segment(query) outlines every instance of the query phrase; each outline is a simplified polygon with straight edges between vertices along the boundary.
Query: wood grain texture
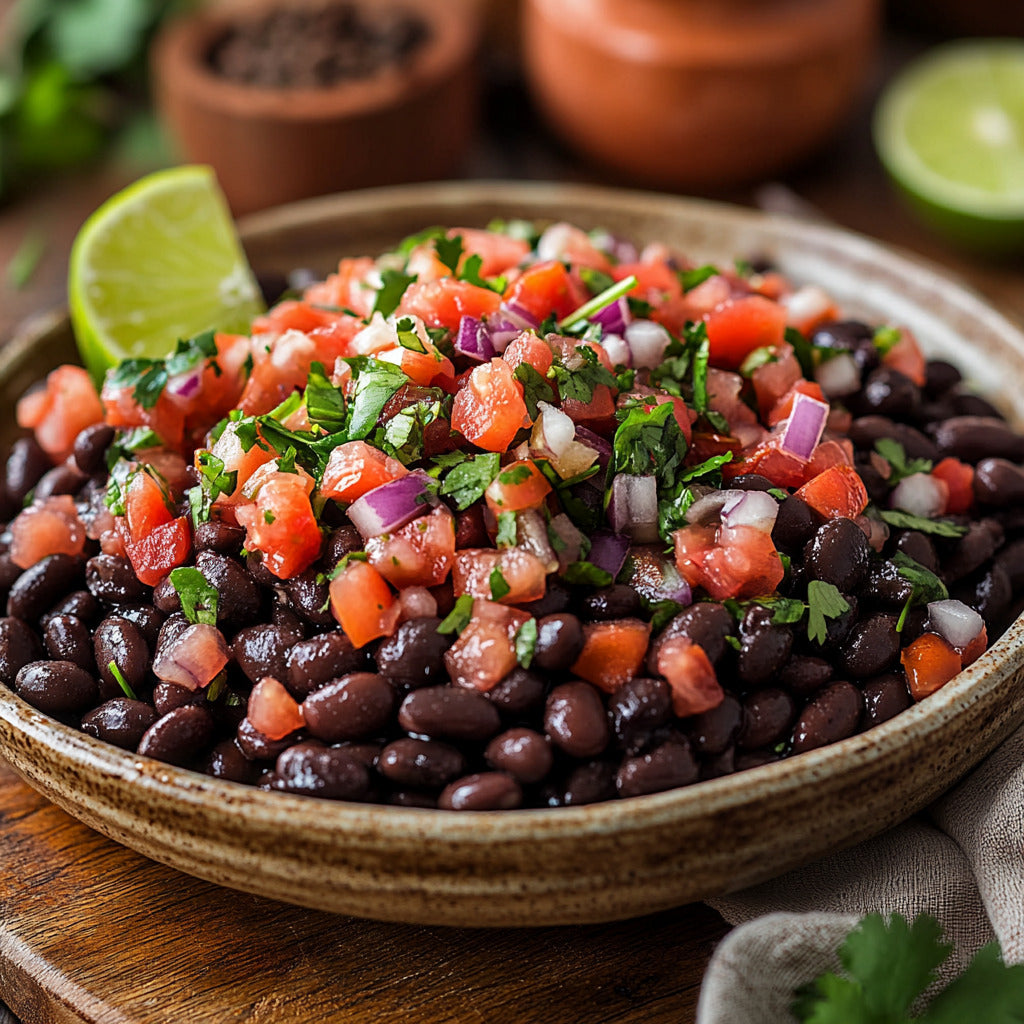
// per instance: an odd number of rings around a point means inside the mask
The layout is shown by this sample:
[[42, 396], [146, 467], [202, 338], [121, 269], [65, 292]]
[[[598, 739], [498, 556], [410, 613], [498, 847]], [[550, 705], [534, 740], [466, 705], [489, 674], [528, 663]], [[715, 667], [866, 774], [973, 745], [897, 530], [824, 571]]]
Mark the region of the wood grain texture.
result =
[[309, 1021], [369, 1024], [448, 1024], [491, 1021], [558, 1024], [685, 1024], [693, 1019], [701, 977], [714, 945], [728, 929], [714, 912], [700, 905], [607, 926], [483, 931], [383, 924], [309, 911], [213, 886], [149, 861], [84, 827], [24, 785], [0, 762], [0, 996], [26, 1024], [164, 1024], [171, 1019], [198, 1024], [286, 1024]]

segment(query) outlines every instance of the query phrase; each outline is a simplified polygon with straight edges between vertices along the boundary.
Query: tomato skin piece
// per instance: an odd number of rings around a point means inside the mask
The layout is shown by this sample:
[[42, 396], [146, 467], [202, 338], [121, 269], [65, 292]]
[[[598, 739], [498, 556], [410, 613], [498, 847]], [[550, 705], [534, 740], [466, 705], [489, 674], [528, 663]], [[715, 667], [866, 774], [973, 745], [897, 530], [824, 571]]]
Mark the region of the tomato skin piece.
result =
[[340, 574], [331, 581], [329, 589], [331, 611], [338, 623], [356, 648], [361, 648], [374, 639], [392, 634], [397, 627], [402, 606], [380, 573], [366, 562], [351, 561]]
[[759, 295], [748, 295], [728, 300], [705, 315], [704, 319], [710, 347], [709, 357], [712, 364], [729, 369], [736, 369], [753, 350], [764, 347], [773, 347], [783, 344], [786, 325], [786, 311], [781, 305]]
[[157, 527], [170, 521], [173, 517], [168, 505], [168, 499], [161, 486], [149, 473], [140, 470], [133, 473], [126, 487], [124, 498], [127, 524], [130, 536], [133, 541], [140, 541]]
[[647, 650], [651, 629], [650, 624], [634, 618], [583, 624], [584, 644], [581, 653], [571, 668], [572, 672], [610, 695], [640, 672]]
[[462, 318], [467, 315], [478, 319], [496, 312], [501, 302], [501, 297], [495, 292], [466, 281], [447, 277], [432, 281], [417, 281], [410, 284], [403, 295], [397, 311], [399, 316], [408, 314], [418, 316], [430, 327], [442, 327], [454, 331], [458, 330]]
[[673, 711], [681, 718], [711, 710], [721, 704], [725, 696], [712, 664], [703, 648], [695, 643], [688, 637], [680, 635], [667, 638], [660, 642], [657, 661], [658, 672], [668, 681], [671, 690]]
[[931, 475], [946, 484], [948, 489], [946, 513], [961, 514], [970, 510], [974, 503], [973, 483], [974, 477], [974, 467], [951, 457], [945, 457], [934, 466]]
[[748, 526], [718, 527], [689, 526], [677, 530], [673, 535], [676, 563], [681, 575], [691, 586], [702, 587], [714, 600], [743, 599], [772, 593], [783, 580], [785, 572], [783, 564], [769, 534]]
[[464, 251], [459, 264], [460, 272], [469, 256], [477, 255], [481, 257], [482, 263], [479, 269], [480, 276], [484, 278], [495, 277], [518, 265], [529, 255], [531, 245], [524, 239], [514, 238], [504, 233], [475, 228], [450, 228], [447, 234], [448, 239], [461, 235]]
[[476, 689], [485, 692], [490, 690], [516, 667], [517, 661], [514, 643], [516, 634], [523, 624], [531, 618], [527, 613], [485, 600], [474, 601], [473, 618], [444, 656], [445, 665], [453, 685]]
[[279, 740], [303, 727], [305, 723], [300, 706], [279, 680], [271, 676], [265, 676], [252, 689], [247, 702], [246, 718], [256, 731], [272, 740]]
[[341, 258], [336, 273], [330, 275], [322, 282], [315, 282], [304, 291], [303, 299], [311, 306], [325, 306], [351, 310], [360, 317], [369, 317], [375, 299], [374, 288], [367, 286], [371, 276], [376, 274], [376, 262], [370, 257]]
[[610, 272], [614, 280], [619, 281], [631, 276], [637, 277], [637, 283], [627, 294], [655, 305], [678, 299], [682, 296], [682, 287], [678, 274], [664, 261], [623, 263], [613, 266]]
[[901, 652], [901, 659], [911, 695], [915, 701], [919, 701], [940, 689], [962, 669], [960, 654], [943, 637], [933, 633], [924, 633]]
[[[540, 599], [546, 593], [546, 570], [543, 561], [536, 555], [522, 548], [513, 547], [501, 549], [462, 549], [455, 554], [452, 569], [452, 581], [455, 595], [470, 594], [476, 598], [509, 605], [517, 605]], [[492, 577], [496, 570], [509, 588], [507, 593], [499, 597], [494, 594]]]
[[867, 491], [859, 476], [851, 466], [843, 464], [829, 467], [801, 486], [796, 492], [796, 496], [827, 518], [855, 518], [863, 512], [868, 503]]
[[418, 517], [393, 533], [369, 538], [365, 545], [370, 564], [390, 583], [397, 588], [436, 586], [444, 582], [451, 571], [455, 556], [455, 537], [454, 516], [446, 506], [440, 505], [429, 513]]
[[926, 381], [926, 361], [913, 333], [906, 328], [900, 328], [900, 338], [882, 357], [881, 361], [886, 366], [902, 373], [918, 386], [923, 387]]
[[534, 333], [524, 331], [509, 343], [502, 355], [503, 360], [509, 364], [513, 369], [522, 363], [527, 363], [543, 376], [547, 374], [553, 362], [553, 353], [549, 344]]
[[507, 450], [518, 430], [530, 424], [521, 384], [516, 381], [508, 364], [499, 357], [474, 368], [454, 398], [451, 421], [452, 428], [460, 432], [472, 444], [487, 451], [502, 452]]
[[288, 579], [309, 566], [319, 555], [322, 538], [307, 492], [308, 477], [271, 470], [260, 483], [254, 502], [238, 506], [235, 513], [239, 524], [247, 529], [245, 548], [262, 553], [264, 566], [279, 579]]
[[16, 416], [19, 426], [34, 430], [37, 442], [55, 463], [63, 461], [71, 452], [74, 441], [80, 431], [104, 419], [104, 408], [87, 371], [78, 366], [68, 364], [57, 367], [47, 375], [45, 390], [29, 393], [16, 404]]
[[496, 516], [504, 512], [514, 512], [542, 506], [553, 488], [532, 459], [514, 461], [503, 467], [496, 478], [486, 487], [485, 496], [487, 505]]
[[552, 315], [560, 320], [570, 315], [586, 302], [589, 296], [583, 286], [574, 279], [563, 263], [553, 260], [535, 264], [524, 270], [506, 290], [503, 298], [505, 303], [530, 314], [540, 323]]
[[362, 440], [344, 442], [332, 451], [323, 475], [320, 493], [327, 497], [346, 503], [350, 503], [377, 487], [407, 475], [408, 471], [402, 463]]
[[137, 540], [132, 539], [126, 520], [118, 516], [116, 523], [123, 542], [126, 554], [139, 580], [150, 586], [155, 586], [173, 569], [184, 564], [191, 553], [192, 541], [191, 525], [187, 517], [178, 517], [155, 527], [145, 536]]
[[453, 365], [449, 359], [441, 354], [431, 342], [422, 342], [426, 352], [418, 352], [399, 346], [377, 352], [377, 358], [400, 367], [413, 383], [425, 387], [437, 386], [448, 392], [454, 391], [455, 373]]
[[70, 495], [52, 495], [43, 500], [34, 502], [19, 513], [10, 524], [11, 539], [10, 552], [11, 561], [21, 569], [27, 569], [51, 554], [61, 553], [77, 556], [84, 550], [86, 530], [78, 515], [74, 500]]

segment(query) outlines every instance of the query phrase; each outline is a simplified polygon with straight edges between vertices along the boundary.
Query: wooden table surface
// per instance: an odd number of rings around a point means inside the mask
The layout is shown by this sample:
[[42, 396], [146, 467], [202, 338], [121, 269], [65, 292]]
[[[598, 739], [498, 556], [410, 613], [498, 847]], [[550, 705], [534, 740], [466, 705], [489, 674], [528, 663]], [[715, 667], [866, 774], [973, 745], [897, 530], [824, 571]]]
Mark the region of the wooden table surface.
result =
[[[714, 912], [700, 905], [607, 927], [486, 932], [398, 926], [331, 917], [220, 889], [156, 865], [95, 834], [40, 798], [0, 763], [0, 997], [28, 1024], [48, 1022], [291, 1021], [429, 1024], [474, 1020], [685, 1024], [693, 1020], [701, 976], [711, 951], [727, 928]], [[889, 34], [871, 88], [840, 135], [811, 161], [777, 181], [716, 198], [814, 215], [931, 258], [982, 293], [1008, 314], [1024, 322], [1024, 261], [989, 263], [951, 248], [914, 222], [887, 184], [870, 146], [869, 113], [879, 85], [925, 41]], [[0, 209], [0, 271], [33, 231], [46, 239], [44, 255], [29, 283], [18, 290], [0, 282], [0, 339], [6, 339], [27, 316], [63, 304], [67, 249], [79, 225], [94, 206], [136, 174], [134, 169], [105, 167], [74, 178], [48, 183]], [[518, 82], [501, 79], [488, 92], [485, 131], [460, 176], [573, 180], [625, 185], [570, 155], [538, 124]]]

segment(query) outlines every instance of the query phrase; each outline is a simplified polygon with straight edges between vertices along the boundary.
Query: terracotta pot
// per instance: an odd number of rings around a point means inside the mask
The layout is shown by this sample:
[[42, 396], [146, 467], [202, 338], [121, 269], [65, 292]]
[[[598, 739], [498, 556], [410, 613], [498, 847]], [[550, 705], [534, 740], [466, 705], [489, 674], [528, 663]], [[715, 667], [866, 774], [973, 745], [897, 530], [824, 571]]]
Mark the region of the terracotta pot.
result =
[[372, 78], [320, 89], [276, 89], [239, 84], [221, 77], [210, 68], [207, 59], [212, 47], [235, 22], [259, 17], [283, 0], [261, 0], [200, 11], [168, 25], [155, 42], [151, 60], [157, 104], [188, 161], [212, 164], [234, 213], [239, 214], [306, 197], [365, 186], [437, 179], [450, 175], [464, 155], [476, 120], [477, 66], [480, 31], [477, 5], [464, 0], [374, 0], [374, 10], [385, 5], [419, 13], [430, 27], [430, 38], [403, 69], [385, 69]]
[[713, 190], [773, 174], [812, 151], [827, 137], [851, 106], [870, 66], [879, 27], [878, 0], [524, 0], [524, 47], [527, 72], [537, 102], [555, 129], [586, 154], [642, 182], [675, 189]]

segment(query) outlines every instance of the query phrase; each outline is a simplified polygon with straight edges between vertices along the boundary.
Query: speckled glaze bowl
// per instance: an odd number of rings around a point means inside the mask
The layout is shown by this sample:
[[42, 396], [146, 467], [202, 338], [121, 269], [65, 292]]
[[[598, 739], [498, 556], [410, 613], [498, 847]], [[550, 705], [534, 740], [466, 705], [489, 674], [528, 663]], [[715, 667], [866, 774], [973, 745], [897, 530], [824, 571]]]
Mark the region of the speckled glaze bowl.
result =
[[[963, 775], [1024, 719], [1024, 623], [1020, 620], [981, 658], [937, 693], [883, 725], [845, 741], [771, 765], [662, 794], [575, 808], [483, 813], [460, 813], [338, 803], [264, 792], [167, 766], [109, 746], [56, 723], [0, 688], [0, 752], [31, 785], [85, 823], [143, 854], [213, 882], [302, 905], [385, 920], [467, 926], [542, 925], [607, 921], [646, 913], [744, 887], [880, 832], [924, 806]], [[251, 218], [242, 227], [254, 267], [268, 273], [305, 265], [326, 272], [341, 255], [378, 251], [428, 224], [484, 225], [493, 217], [571, 220], [588, 227], [601, 226], [639, 240], [663, 239], [703, 261], [726, 261], [737, 255], [766, 255], [797, 280], [820, 282], [852, 315], [911, 326], [929, 351], [956, 360], [975, 384], [1009, 408], [1024, 390], [1024, 335], [979, 299], [928, 266], [841, 231], [716, 205], [656, 196], [567, 186], [458, 183], [374, 191], [316, 200]], [[0, 353], [0, 394], [8, 404], [34, 377], [74, 353], [67, 321], [59, 317], [18, 339]]]

